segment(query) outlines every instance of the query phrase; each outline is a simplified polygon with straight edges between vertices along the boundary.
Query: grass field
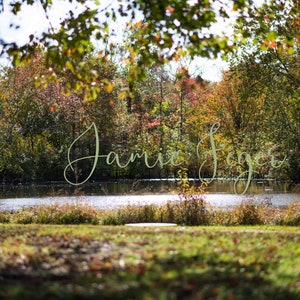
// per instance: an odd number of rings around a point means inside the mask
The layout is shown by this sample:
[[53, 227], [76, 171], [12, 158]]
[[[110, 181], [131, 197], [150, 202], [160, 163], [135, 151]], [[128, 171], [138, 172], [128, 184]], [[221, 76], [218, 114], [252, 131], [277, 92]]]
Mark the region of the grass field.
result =
[[211, 226], [195, 227], [182, 226], [170, 227], [141, 227], [86, 225], [35, 225], [0, 224], [0, 299], [139, 299], [143, 300], [156, 299], [256, 299], [300, 299], [300, 227], [258, 226], [215, 227]]

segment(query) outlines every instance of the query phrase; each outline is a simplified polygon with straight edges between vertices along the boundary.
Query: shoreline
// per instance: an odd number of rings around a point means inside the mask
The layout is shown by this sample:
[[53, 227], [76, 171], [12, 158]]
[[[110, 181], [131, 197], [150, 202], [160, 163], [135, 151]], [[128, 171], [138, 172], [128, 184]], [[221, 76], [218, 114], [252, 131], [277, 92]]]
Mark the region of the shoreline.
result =
[[[8, 198], [0, 199], [0, 211], [11, 211], [26, 207], [29, 207], [43, 205], [50, 205], [55, 203], [64, 204], [84, 203], [101, 210], [105, 210], [118, 209], [129, 204], [132, 205], [148, 205], [153, 204], [158, 205], [162, 205], [170, 201], [176, 201], [180, 200], [179, 195], [167, 193], [165, 194], [118, 195], [106, 195], [94, 196], [90, 195], [66, 196], [52, 196], [23, 198]], [[244, 201], [250, 200], [258, 204], [267, 204], [272, 207], [285, 207], [291, 204], [300, 202], [300, 194], [294, 193], [271, 194], [243, 195], [227, 194], [220, 193], [216, 194], [204, 194], [203, 196], [207, 203], [212, 206], [218, 208], [223, 208], [234, 207], [241, 204]]]

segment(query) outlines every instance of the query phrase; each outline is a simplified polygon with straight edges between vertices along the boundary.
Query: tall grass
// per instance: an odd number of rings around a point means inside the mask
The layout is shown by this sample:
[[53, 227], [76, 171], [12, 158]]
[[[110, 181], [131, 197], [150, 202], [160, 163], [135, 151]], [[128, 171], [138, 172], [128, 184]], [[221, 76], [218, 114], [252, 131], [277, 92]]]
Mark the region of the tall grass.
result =
[[0, 223], [27, 224], [80, 224], [123, 225], [127, 223], [162, 222], [173, 223], [190, 226], [207, 225], [235, 226], [242, 225], [277, 225], [300, 226], [300, 203], [290, 205], [286, 208], [273, 208], [266, 205], [257, 205], [252, 200], [247, 200], [232, 209], [216, 209], [208, 205], [204, 198], [199, 197], [198, 199], [183, 199], [179, 201], [170, 201], [163, 205], [146, 205], [142, 206], [128, 205], [117, 210], [110, 210], [102, 211], [90, 206], [86, 204], [60, 204], [44, 205], [20, 209], [14, 212], [0, 212]]
[[258, 225], [263, 224], [263, 222], [261, 214], [260, 215], [261, 210], [265, 210], [263, 205], [257, 205], [251, 200], [245, 200], [238, 206], [234, 209], [234, 216], [233, 214], [234, 223], [240, 225]]
[[288, 206], [287, 209], [283, 210], [281, 213], [282, 214], [281, 217], [280, 217], [275, 220], [275, 224], [280, 225], [296, 226], [300, 226], [300, 203], [296, 203]]
[[10, 218], [10, 223], [25, 224], [31, 224], [29, 223], [38, 224], [99, 224], [100, 211], [86, 204], [79, 203], [75, 204], [60, 204], [56, 203], [51, 205], [44, 205], [33, 207], [28, 208], [24, 208], [13, 213]]
[[155, 222], [159, 222], [174, 223], [182, 225], [209, 225], [209, 211], [203, 199], [196, 200], [186, 200], [175, 202], [168, 202], [164, 205], [159, 206], [155, 205], [148, 205], [142, 206], [128, 205], [115, 211], [108, 211], [103, 214], [101, 223], [104, 225], [122, 225], [128, 223]]

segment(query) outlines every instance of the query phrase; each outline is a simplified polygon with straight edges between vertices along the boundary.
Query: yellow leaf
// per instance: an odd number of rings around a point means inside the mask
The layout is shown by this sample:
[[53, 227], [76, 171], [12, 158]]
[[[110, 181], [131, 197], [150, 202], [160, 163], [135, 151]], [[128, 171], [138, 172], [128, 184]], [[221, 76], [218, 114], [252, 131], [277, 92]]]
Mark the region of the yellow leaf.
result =
[[111, 93], [113, 89], [113, 85], [110, 83], [108, 83], [105, 88], [108, 93]]
[[127, 95], [127, 93], [125, 92], [120, 92], [118, 96], [119, 99], [121, 100], [125, 100]]
[[112, 267], [112, 263], [110, 262], [106, 262], [105, 264], [105, 268], [111, 268]]

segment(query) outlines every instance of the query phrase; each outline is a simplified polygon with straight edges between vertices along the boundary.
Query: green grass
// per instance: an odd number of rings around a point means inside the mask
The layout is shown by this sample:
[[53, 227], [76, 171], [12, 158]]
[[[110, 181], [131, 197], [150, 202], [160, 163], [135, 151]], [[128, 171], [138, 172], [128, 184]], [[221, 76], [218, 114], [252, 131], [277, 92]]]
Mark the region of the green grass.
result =
[[151, 227], [146, 228], [119, 226], [79, 225], [32, 225], [0, 224], [0, 299], [156, 299], [213, 299], [217, 300], [226, 299], [300, 299], [300, 232], [298, 227], [276, 226], [238, 226], [232, 227], [204, 226]]

